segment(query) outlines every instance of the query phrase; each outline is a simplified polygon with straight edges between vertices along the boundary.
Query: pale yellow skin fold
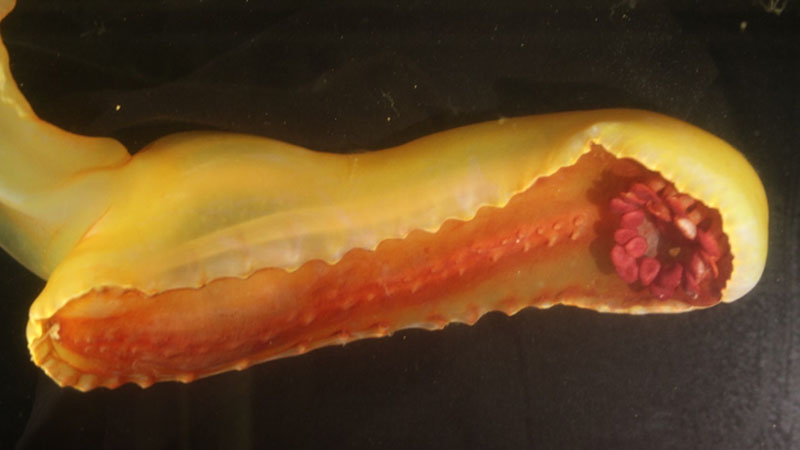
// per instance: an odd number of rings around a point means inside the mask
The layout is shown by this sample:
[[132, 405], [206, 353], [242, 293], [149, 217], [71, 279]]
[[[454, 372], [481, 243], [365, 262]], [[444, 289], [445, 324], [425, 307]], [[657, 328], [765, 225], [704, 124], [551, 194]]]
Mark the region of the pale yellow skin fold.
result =
[[[763, 272], [767, 253], [768, 205], [761, 181], [744, 157], [724, 141], [689, 124], [652, 112], [617, 109], [563, 113], [498, 120], [437, 133], [387, 150], [350, 154], [326, 154], [261, 137], [207, 132], [184, 133], [159, 139], [132, 157], [116, 140], [72, 135], [38, 119], [12, 80], [5, 46], [0, 50], [0, 246], [48, 283], [32, 306], [26, 335], [33, 354], [39, 341], [50, 338], [45, 322], [67, 303], [95, 288], [133, 288], [150, 295], [178, 288], [196, 288], [222, 277], [244, 278], [265, 267], [293, 270], [316, 258], [333, 264], [353, 248], [373, 249], [384, 240], [403, 237], [413, 230], [435, 231], [448, 219], [470, 219], [483, 206], [502, 206], [539, 179], [574, 163], [596, 143], [618, 158], [632, 158], [674, 183], [675, 187], [719, 211], [733, 258], [733, 270], [721, 298], [728, 303], [751, 291]], [[636, 313], [685, 311], [692, 306], [667, 300], [659, 308], [618, 311]], [[3, 18], [14, 4], [8, 0], [0, 0]], [[109, 305], [97, 304], [98, 316]]]

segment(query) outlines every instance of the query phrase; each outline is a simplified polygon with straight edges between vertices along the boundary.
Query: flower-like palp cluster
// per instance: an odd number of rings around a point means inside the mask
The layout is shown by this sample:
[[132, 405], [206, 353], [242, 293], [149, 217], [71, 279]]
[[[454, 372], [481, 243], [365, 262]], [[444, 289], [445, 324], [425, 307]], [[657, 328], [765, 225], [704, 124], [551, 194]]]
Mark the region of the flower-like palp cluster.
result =
[[619, 219], [619, 224], [614, 233], [614, 245], [611, 251], [611, 259], [620, 278], [627, 283], [648, 287], [653, 296], [662, 299], [671, 298], [681, 286], [686, 297], [691, 300], [709, 294], [709, 283], [720, 276], [719, 262], [723, 254], [721, 247], [721, 224], [718, 218], [713, 216], [710, 209], [690, 196], [679, 192], [662, 178], [653, 177], [645, 181], [632, 184], [628, 191], [624, 191], [610, 201], [610, 209]]

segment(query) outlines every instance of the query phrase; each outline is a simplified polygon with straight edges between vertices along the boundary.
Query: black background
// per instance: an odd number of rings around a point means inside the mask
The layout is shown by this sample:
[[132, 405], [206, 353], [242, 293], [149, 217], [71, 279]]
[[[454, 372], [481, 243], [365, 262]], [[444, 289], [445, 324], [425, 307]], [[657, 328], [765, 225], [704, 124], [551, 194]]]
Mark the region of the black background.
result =
[[44, 284], [4, 254], [0, 254], [0, 375], [1, 447], [111, 448], [511, 448], [800, 449], [800, 288], [798, 256], [800, 232], [800, 94], [800, 4], [791, 0], [781, 15], [751, 1], [656, 2], [650, 1], [378, 3], [354, 0], [323, 2], [179, 1], [24, 1], [1, 26], [17, 80], [39, 116], [73, 132], [117, 137], [133, 151], [165, 133], [189, 129], [216, 129], [259, 134], [326, 151], [376, 149], [459, 125], [508, 116], [600, 107], [639, 107], [670, 114], [713, 132], [743, 151], [762, 177], [770, 203], [770, 255], [761, 283], [740, 302], [684, 315], [631, 317], [559, 307], [548, 310], [526, 310], [510, 318], [493, 312], [471, 327], [453, 324], [441, 332], [401, 331], [391, 337], [329, 348], [184, 385], [166, 382], [145, 390], [132, 386], [83, 394], [58, 388], [30, 363], [24, 339], [27, 309]]

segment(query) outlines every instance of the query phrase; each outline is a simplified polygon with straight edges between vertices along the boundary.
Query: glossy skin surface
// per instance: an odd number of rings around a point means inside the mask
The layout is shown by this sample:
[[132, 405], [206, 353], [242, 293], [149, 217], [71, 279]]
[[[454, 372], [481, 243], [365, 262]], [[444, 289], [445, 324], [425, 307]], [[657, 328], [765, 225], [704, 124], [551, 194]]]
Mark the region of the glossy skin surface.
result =
[[[678, 189], [720, 211], [735, 262], [721, 299], [730, 302], [747, 292], [759, 278], [766, 255], [766, 204], [760, 182], [742, 157], [723, 142], [686, 124], [651, 113], [619, 110], [587, 112], [504, 120], [442, 133], [392, 149], [366, 154], [329, 156], [263, 138], [202, 133], [185, 134], [161, 139], [131, 160], [117, 143], [70, 136], [38, 121], [10, 81], [6, 63], [3, 88], [4, 120], [9, 137], [18, 132], [20, 122], [36, 131], [4, 142], [3, 157], [26, 156], [1, 178], [8, 181], [3, 206], [39, 223], [54, 223], [44, 229], [13, 220], [3, 222], [4, 236], [23, 236], [3, 241], [5, 248], [50, 282], [32, 307], [28, 335], [34, 356], [59, 382], [87, 389], [120, 381], [79, 376], [56, 364], [44, 348], [61, 338], [51, 319], [75, 300], [92, 293], [133, 290], [158, 301], [153, 310], [169, 312], [173, 307], [162, 294], [194, 291], [212, 303], [234, 287], [206, 296], [225, 279], [252, 279], [265, 270], [281, 274], [302, 272], [301, 266], [341, 262], [352, 249], [372, 250], [415, 233], [438, 231], [449, 219], [470, 220], [485, 206], [503, 207], [539, 180], [573, 164], [596, 143], [618, 158], [633, 158], [672, 181]], [[63, 142], [63, 164], [42, 176], [38, 184], [12, 179], [13, 173], [41, 173], [50, 153], [39, 156], [28, 148], [53, 150], [55, 144], [35, 145], [41, 130], [51, 133], [53, 143]], [[577, 302], [565, 297], [556, 300], [604, 310], [640, 312], [682, 310], [692, 307], [680, 301], [607, 306], [602, 302]], [[129, 379], [144, 385], [159, 379], [184, 379], [243, 366], [265, 358], [255, 357], [243, 364], [214, 363], [182, 373]], [[89, 306], [89, 317], [113, 316], [125, 295], [110, 295]], [[428, 320], [428, 312], [401, 322], [394, 314], [366, 325], [379, 324], [377, 334]], [[275, 300], [261, 297], [241, 307], [274, 304]], [[220, 313], [220, 328], [241, 324]], [[306, 337], [295, 337], [286, 348], [301, 347]], [[65, 149], [93, 147], [98, 150], [84, 154]], [[442, 315], [440, 322], [463, 319], [456, 315]], [[217, 307], [213, 303], [195, 307], [199, 310]], [[76, 362], [84, 371], [94, 363]], [[186, 317], [178, 315], [171, 318], [176, 325]], [[60, 360], [71, 358], [63, 349]], [[398, 323], [381, 329], [382, 322]], [[12, 201], [23, 197], [37, 201]]]

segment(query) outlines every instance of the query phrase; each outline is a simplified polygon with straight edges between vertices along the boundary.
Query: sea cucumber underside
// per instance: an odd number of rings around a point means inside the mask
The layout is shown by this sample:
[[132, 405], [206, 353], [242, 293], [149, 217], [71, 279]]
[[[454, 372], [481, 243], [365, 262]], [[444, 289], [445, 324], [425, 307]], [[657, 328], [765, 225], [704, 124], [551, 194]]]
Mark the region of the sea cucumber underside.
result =
[[[406, 327], [440, 328], [452, 321], [472, 323], [487, 311], [498, 310], [511, 314], [527, 306], [545, 307], [567, 304], [609, 312], [643, 313], [684, 311], [728, 301], [746, 291], [758, 278], [735, 270], [764, 251], [756, 247], [736, 254], [751, 241], [737, 242], [737, 230], [725, 225], [738, 219], [682, 190], [662, 176], [630, 158], [615, 156], [602, 145], [602, 136], [585, 137], [583, 153], [573, 162], [536, 179], [531, 185], [498, 204], [488, 204], [457, 217], [442, 216], [438, 224], [421, 227], [399, 226], [397, 232], [369, 246], [350, 248], [334, 260], [322, 256], [301, 258], [305, 263], [258, 268], [239, 276], [216, 277], [206, 272], [199, 284], [195, 278], [172, 288], [138, 289], [135, 283], [99, 283], [31, 323], [33, 355], [57, 381], [83, 389], [132, 382], [145, 386], [164, 379], [185, 381], [332, 344], [342, 344], [358, 338], [383, 335]], [[86, 242], [108, 231], [110, 239], [123, 239], [112, 227], [105, 231], [101, 222], [87, 234]], [[647, 113], [605, 111], [576, 115], [623, 114], [673, 121]], [[362, 192], [380, 208], [386, 207], [373, 190]], [[624, 249], [628, 263], [620, 263], [619, 249]], [[362, 191], [352, 191], [353, 201], [358, 202]], [[302, 244], [296, 244], [291, 251], [303, 254]], [[388, 196], [385, 204], [394, 205], [398, 199]], [[631, 278], [627, 272], [632, 265], [638, 273]], [[506, 128], [510, 119], [493, 127]], [[142, 246], [141, 234], [132, 246]]]
[[[57, 384], [82, 390], [175, 380], [184, 382], [329, 345], [386, 334], [408, 327], [438, 329], [453, 321], [472, 323], [488, 311], [497, 310], [512, 314], [523, 308], [565, 304], [606, 312], [638, 314], [687, 311], [741, 298], [757, 284], [766, 262], [768, 221], [766, 193], [756, 173], [742, 155], [722, 140], [687, 123], [652, 112], [622, 109], [570, 112], [496, 120], [432, 134], [387, 150], [331, 155], [262, 137], [206, 132], [182, 133], [161, 138], [131, 157], [119, 141], [70, 134], [38, 118], [13, 81], [4, 45], [0, 45], [0, 246], [48, 283], [31, 307], [26, 333], [32, 358]], [[5, 16], [14, 5], [13, 0], [0, 0], [0, 15]]]

